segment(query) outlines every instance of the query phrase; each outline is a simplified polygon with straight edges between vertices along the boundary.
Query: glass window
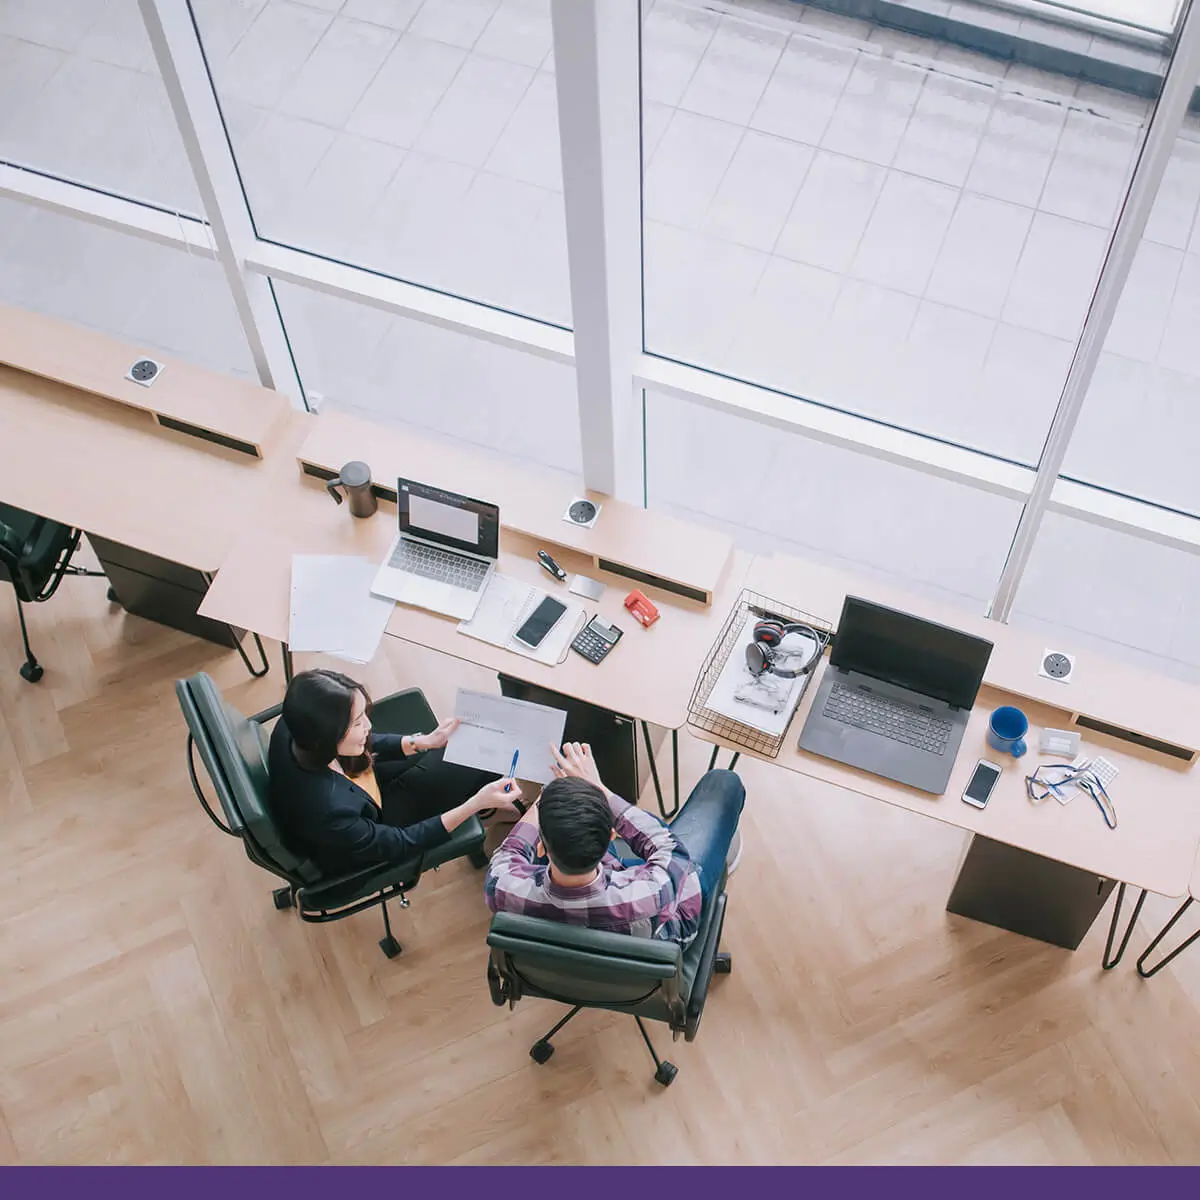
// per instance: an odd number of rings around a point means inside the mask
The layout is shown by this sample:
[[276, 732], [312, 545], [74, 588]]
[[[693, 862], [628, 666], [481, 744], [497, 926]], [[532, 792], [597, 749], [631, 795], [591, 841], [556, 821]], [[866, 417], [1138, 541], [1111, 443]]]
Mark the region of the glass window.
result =
[[1200, 409], [1196, 406], [1200, 379], [1200, 124], [1200, 118], [1189, 113], [1177, 139], [1159, 194], [1109, 331], [1064, 462], [1062, 474], [1200, 516], [1200, 473], [1196, 468], [1196, 447], [1200, 442]]
[[201, 202], [135, 0], [10, 0], [0, 4], [0, 160], [191, 215], [202, 215]]
[[1200, 682], [1200, 557], [1051, 512], [1046, 517], [1017, 594], [1011, 618], [1012, 624], [1045, 632], [1048, 647], [1076, 654], [1092, 651]]
[[1033, 465], [1054, 411], [1147, 120], [1148, 101], [828, 13], [815, 5], [750, 5], [719, 13], [694, 0], [659, 0], [644, 12], [643, 59], [645, 349]]
[[224, 277], [215, 261], [12, 200], [0, 199], [0, 302], [53, 316], [131, 341], [147, 352], [160, 352], [257, 382], [257, 374]]
[[1018, 503], [951, 482], [655, 392], [646, 391], [647, 504], [727, 531], [740, 545], [756, 553], [783, 553], [825, 562], [868, 575], [884, 576], [910, 587], [982, 609], [992, 597], [1021, 511]]
[[251, 7], [233, 0], [195, 0], [194, 11], [259, 236], [564, 326], [571, 324], [549, 0], [356, 0], [323, 8], [278, 0]]
[[316, 392], [322, 406], [358, 412], [578, 475], [582, 473], [574, 368], [420, 322], [277, 280], [275, 290], [297, 366], [310, 402]]

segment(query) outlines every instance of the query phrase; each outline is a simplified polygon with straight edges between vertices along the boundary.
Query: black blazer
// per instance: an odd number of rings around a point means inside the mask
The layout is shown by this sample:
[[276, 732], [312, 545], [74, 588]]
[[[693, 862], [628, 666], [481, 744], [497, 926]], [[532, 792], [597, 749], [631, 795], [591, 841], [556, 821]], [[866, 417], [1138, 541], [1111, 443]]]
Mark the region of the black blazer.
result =
[[[450, 836], [438, 815], [403, 828], [386, 824], [370, 796], [348, 778], [326, 766], [312, 771], [301, 766], [294, 756], [290, 733], [281, 717], [272, 731], [268, 753], [269, 793], [273, 813], [289, 848], [312, 859], [324, 872], [340, 873], [369, 865], [402, 861], [446, 842]], [[401, 735], [371, 733], [369, 747], [380, 763], [404, 757]]]

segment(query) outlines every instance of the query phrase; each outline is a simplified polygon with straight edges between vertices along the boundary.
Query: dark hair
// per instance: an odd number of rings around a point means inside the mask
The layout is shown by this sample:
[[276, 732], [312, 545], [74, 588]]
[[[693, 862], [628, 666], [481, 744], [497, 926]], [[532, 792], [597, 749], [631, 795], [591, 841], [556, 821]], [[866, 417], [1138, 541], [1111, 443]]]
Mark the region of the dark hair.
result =
[[553, 779], [543, 787], [539, 802], [539, 825], [542, 841], [553, 864], [566, 874], [581, 875], [597, 867], [610, 844], [613, 822], [610, 804], [603, 790], [587, 780], [569, 777]]
[[363, 696], [369, 714], [372, 700], [363, 684], [341, 673], [326, 669], [315, 669], [296, 674], [288, 686], [282, 706], [281, 716], [306, 767], [326, 766], [337, 757], [347, 776], [361, 774], [371, 764], [368, 753], [350, 758], [338, 756], [338, 745], [350, 727], [356, 692]]

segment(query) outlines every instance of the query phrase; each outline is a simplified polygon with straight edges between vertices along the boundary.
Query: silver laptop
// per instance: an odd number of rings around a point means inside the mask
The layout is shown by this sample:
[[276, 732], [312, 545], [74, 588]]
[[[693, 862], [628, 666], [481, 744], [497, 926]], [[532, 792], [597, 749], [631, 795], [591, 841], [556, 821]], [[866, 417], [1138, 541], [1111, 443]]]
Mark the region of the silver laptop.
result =
[[474, 615], [498, 559], [499, 506], [402, 478], [397, 481], [399, 532], [370, 588], [374, 594], [464, 620]]
[[854, 597], [846, 597], [828, 665], [800, 737], [799, 747], [940, 796], [944, 792], [993, 647], [992, 642]]

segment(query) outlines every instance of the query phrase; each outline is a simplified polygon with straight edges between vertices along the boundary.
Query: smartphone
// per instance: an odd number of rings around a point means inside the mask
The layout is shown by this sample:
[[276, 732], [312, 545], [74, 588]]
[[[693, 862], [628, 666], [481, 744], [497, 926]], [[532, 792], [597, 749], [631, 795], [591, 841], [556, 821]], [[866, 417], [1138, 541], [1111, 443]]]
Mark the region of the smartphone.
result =
[[1001, 774], [1001, 767], [985, 760], [980, 760], [977, 765], [967, 786], [962, 795], [963, 801], [981, 810], [985, 808], [995, 785]]
[[554, 598], [547, 596], [514, 635], [516, 640], [532, 648], [537, 647], [566, 611], [566, 605]]

